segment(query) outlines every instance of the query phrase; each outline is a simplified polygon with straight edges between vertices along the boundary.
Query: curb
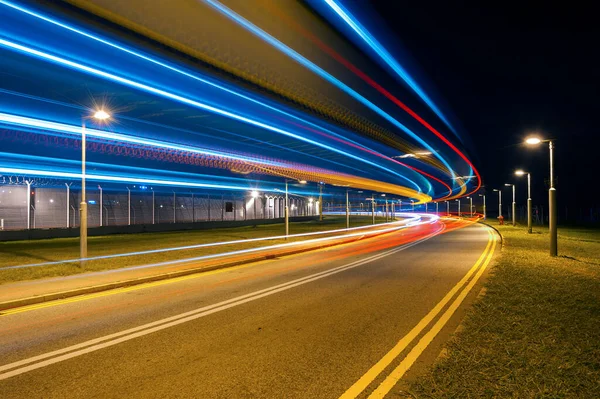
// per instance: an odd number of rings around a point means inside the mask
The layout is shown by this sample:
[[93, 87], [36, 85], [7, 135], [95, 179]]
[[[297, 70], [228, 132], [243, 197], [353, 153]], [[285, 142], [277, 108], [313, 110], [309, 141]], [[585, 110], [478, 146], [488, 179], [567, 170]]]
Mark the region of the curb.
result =
[[495, 227], [487, 223], [482, 221], [478, 221], [477, 223], [480, 223], [491, 228], [492, 229], [498, 234], [501, 239], [501, 248], [504, 248], [504, 238], [500, 231]]
[[83, 295], [143, 284], [146, 283], [169, 279], [221, 269], [262, 261], [284, 256], [288, 256], [349, 243], [355, 241], [359, 241], [365, 238], [370, 238], [389, 233], [391, 232], [383, 232], [366, 236], [353, 237], [344, 241], [324, 244], [304, 249], [296, 249], [274, 254], [267, 254], [258, 256], [248, 259], [226, 262], [215, 265], [188, 269], [133, 279], [86, 287], [70, 290], [24, 298], [8, 301], [0, 302], [0, 313], [5, 310], [73, 297]]

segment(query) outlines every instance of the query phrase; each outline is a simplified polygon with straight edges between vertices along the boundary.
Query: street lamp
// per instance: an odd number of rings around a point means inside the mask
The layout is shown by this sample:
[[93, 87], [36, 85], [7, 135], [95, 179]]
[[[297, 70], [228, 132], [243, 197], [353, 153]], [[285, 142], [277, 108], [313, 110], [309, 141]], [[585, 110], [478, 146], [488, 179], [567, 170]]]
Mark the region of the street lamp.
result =
[[537, 137], [531, 137], [526, 140], [526, 144], [531, 145], [537, 145], [544, 142], [548, 142], [549, 144], [550, 184], [549, 193], [549, 218], [550, 240], [550, 256], [557, 256], [557, 214], [556, 191], [554, 184], [554, 143], [550, 140], [544, 140]]
[[259, 192], [255, 190], [254, 189], [251, 193], [251, 198], [253, 198], [253, 218], [256, 219], [257, 219], [256, 214], [256, 207], [257, 199], [259, 196]]
[[415, 211], [414, 202], [415, 201], [411, 199], [412, 211], [413, 213]]
[[[286, 240], [289, 235], [289, 211], [288, 190], [288, 185], [289, 179], [285, 179], [285, 206], [284, 210], [285, 216], [285, 232]], [[306, 184], [306, 180], [298, 180], [299, 185], [300, 184]], [[311, 201], [312, 203], [312, 199], [311, 197]]]
[[[85, 178], [86, 174], [86, 128], [85, 121], [82, 121], [82, 137], [81, 141], [82, 151], [82, 161], [81, 166], [82, 170], [81, 181], [82, 189], [81, 193], [80, 214], [80, 259], [84, 259], [87, 258], [87, 210]], [[97, 110], [92, 117], [100, 121], [104, 121], [110, 118], [110, 114], [103, 110]], [[83, 264], [83, 260], [79, 263]]]
[[444, 201], [446, 202], [447, 208], [447, 215], [450, 216], [450, 207], [449, 202], [448, 200]]
[[499, 200], [499, 219], [502, 215], [502, 190], [497, 189], [493, 189], [494, 192], [498, 192]]
[[456, 200], [458, 203], [458, 217], [461, 217], [461, 208], [460, 199], [456, 199]]
[[512, 199], [513, 197], [512, 206], [512, 223], [513, 227], [516, 226], [516, 213], [515, 215], [516, 209], [516, 202], [515, 185], [513, 184], [505, 184], [505, 186], [510, 187], [512, 186]]
[[483, 197], [483, 212], [484, 220], [488, 219], [487, 218], [486, 200], [486, 198], [485, 194], [479, 194], [480, 197]]
[[520, 176], [527, 175], [527, 185], [528, 189], [527, 193], [528, 197], [527, 200], [527, 213], [528, 233], [531, 234], [532, 232], [532, 205], [531, 192], [530, 177], [530, 173], [522, 170], [517, 170], [516, 172], [515, 170], [515, 175]]
[[470, 200], [470, 216], [473, 217], [473, 204], [472, 200], [473, 201], [472, 197], [468, 196], [470, 197], [465, 197]]

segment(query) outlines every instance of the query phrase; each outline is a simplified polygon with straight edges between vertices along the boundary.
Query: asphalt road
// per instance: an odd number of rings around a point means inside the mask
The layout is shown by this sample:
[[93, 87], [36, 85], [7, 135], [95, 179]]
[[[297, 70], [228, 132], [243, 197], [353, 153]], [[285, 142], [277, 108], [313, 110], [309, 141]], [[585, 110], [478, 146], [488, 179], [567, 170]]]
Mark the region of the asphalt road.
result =
[[[366, 397], [403, 361], [414, 346], [432, 327], [457, 297], [447, 295], [463, 279], [462, 289], [468, 287], [465, 276], [476, 276], [474, 265], [482, 263], [482, 254], [492, 248], [489, 229], [481, 225], [451, 221], [421, 226], [341, 246], [137, 287], [80, 297], [34, 309], [0, 315], [0, 398], [167, 398], [338, 398], [353, 386], [347, 397]], [[432, 358], [461, 316], [457, 311], [420, 359]], [[420, 324], [425, 324], [412, 341], [377, 372], [372, 368]], [[423, 317], [440, 307], [431, 323], [423, 323]], [[439, 304], [445, 297], [452, 299], [441, 308]], [[364, 389], [355, 385], [362, 378]], [[476, 284], [469, 297], [476, 295]]]

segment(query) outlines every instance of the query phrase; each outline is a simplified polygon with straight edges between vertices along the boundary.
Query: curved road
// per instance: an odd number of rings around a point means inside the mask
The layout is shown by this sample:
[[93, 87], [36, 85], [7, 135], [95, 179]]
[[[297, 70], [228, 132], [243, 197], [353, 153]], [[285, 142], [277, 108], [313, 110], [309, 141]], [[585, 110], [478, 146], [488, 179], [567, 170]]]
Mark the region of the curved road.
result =
[[146, 398], [325, 398], [382, 397], [398, 388], [395, 384], [406, 369], [430, 362], [460, 319], [465, 296], [470, 301], [478, 290], [478, 284], [496, 248], [496, 236], [486, 226], [458, 220], [445, 220], [344, 245], [276, 259], [105, 293], [73, 298], [44, 307], [0, 313], [0, 398]]

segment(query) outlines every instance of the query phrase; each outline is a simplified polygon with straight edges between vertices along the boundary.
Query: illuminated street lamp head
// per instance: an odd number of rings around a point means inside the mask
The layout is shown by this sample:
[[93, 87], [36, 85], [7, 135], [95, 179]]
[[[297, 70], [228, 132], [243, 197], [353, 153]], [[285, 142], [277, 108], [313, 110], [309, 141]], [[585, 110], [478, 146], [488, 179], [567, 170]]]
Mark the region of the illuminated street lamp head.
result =
[[516, 172], [515, 170], [515, 175], [520, 176], [522, 176], [526, 174], [526, 172], [522, 170], [517, 170]]
[[525, 143], [531, 145], [536, 145], [541, 143], [542, 141], [540, 138], [536, 137], [530, 137], [526, 139]]
[[507, 184], [504, 185], [508, 187], [512, 186], [512, 184], [505, 183]]
[[494, 193], [495, 192], [501, 191], [498, 189], [493, 189]]
[[103, 110], [99, 110], [95, 112], [93, 117], [96, 119], [101, 120], [105, 120], [110, 118], [111, 116], [110, 114]]
[[259, 195], [258, 191], [252, 191], [251, 193], [251, 197], [253, 198], [257, 198]]
[[298, 180], [298, 183], [301, 184], [305, 184], [308, 182], [305, 180]]
[[312, 204], [314, 200], [312, 199], [314, 198], [309, 198], [309, 203]]

